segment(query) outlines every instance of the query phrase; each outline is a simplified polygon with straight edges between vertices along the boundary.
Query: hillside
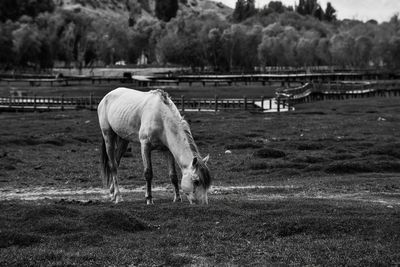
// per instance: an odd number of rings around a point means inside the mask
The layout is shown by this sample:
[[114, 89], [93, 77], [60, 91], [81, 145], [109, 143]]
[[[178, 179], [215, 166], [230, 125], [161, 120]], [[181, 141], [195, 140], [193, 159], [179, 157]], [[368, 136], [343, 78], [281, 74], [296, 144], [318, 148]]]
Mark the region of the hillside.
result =
[[[389, 22], [379, 23], [373, 21], [365, 22], [353, 20], [337, 20], [333, 8], [318, 12], [308, 11], [297, 7], [295, 10], [276, 1], [261, 9], [249, 5], [233, 10], [221, 4], [207, 0], [41, 0], [1, 0], [0, 5], [0, 68], [11, 69], [17, 66], [28, 68], [51, 68], [55, 66], [77, 67], [110, 66], [122, 60], [129, 65], [179, 66], [190, 67], [194, 69], [211, 69], [217, 71], [250, 71], [267, 69], [273, 67], [336, 66], [343, 68], [361, 68], [380, 67], [397, 70], [400, 66], [400, 19], [395, 15]], [[315, 3], [314, 0], [306, 0], [298, 3]]]
[[[73, 11], [77, 13], [81, 12], [93, 17], [101, 17], [105, 19], [126, 19], [131, 18], [134, 22], [144, 18], [147, 19], [156, 19], [155, 14], [155, 0], [128, 0], [124, 1], [110, 0], [53, 0], [58, 9]], [[223, 17], [227, 17], [234, 11], [229, 7], [221, 3], [208, 0], [179, 0], [179, 11], [185, 13], [193, 13], [198, 14], [212, 11]]]

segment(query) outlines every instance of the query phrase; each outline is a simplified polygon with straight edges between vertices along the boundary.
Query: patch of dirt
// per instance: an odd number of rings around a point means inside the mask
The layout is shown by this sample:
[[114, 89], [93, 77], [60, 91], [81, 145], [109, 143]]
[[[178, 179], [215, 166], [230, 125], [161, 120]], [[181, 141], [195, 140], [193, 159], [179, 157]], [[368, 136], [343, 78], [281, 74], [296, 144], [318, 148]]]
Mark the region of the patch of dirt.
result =
[[[355, 193], [333, 193], [304, 191], [301, 187], [289, 185], [283, 186], [247, 185], [241, 186], [212, 186], [209, 191], [209, 197], [212, 203], [212, 199], [231, 198], [236, 198], [254, 201], [263, 201], [271, 199], [326, 199], [342, 201], [359, 201], [380, 204], [388, 206], [400, 205], [400, 192], [396, 192], [376, 193], [368, 191], [364, 191]], [[35, 187], [23, 189], [4, 188], [0, 189], [0, 201], [5, 200], [21, 200], [30, 201], [52, 199], [70, 202], [91, 203], [94, 201], [109, 201], [109, 197], [108, 190], [101, 188], [78, 188], [74, 189], [70, 188]], [[125, 201], [144, 200], [145, 187], [129, 188], [120, 187], [120, 190]], [[173, 190], [171, 186], [165, 187], [153, 187], [154, 198], [173, 198]]]

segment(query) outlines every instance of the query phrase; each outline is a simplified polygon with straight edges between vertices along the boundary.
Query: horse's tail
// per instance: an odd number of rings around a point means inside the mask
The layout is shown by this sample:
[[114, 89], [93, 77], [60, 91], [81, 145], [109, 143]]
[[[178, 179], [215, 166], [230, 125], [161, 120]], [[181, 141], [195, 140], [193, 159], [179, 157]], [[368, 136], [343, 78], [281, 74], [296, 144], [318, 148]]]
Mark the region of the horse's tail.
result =
[[106, 147], [104, 138], [102, 138], [102, 142], [100, 159], [101, 169], [101, 175], [103, 180], [103, 184], [104, 186], [108, 187], [110, 186], [111, 176], [111, 170], [109, 164], [109, 159], [106, 151]]

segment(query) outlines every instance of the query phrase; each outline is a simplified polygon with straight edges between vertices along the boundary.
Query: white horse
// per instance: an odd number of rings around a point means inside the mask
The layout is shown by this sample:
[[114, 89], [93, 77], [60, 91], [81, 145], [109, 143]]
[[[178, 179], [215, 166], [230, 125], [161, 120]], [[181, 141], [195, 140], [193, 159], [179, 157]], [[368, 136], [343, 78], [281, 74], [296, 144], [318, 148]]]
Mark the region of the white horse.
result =
[[98, 117], [103, 139], [101, 154], [102, 175], [105, 183], [110, 189], [111, 200], [117, 203], [122, 200], [117, 177], [117, 171], [121, 158], [126, 150], [129, 143], [139, 139], [141, 146], [141, 151], [144, 167], [144, 175], [147, 185], [146, 196], [147, 204], [152, 204], [151, 184], [153, 176], [151, 158], [151, 151], [155, 149], [163, 150], [167, 159], [170, 178], [175, 190], [174, 202], [182, 201], [179, 190], [177, 173], [175, 167], [176, 161], [182, 172], [181, 189], [187, 196], [190, 203], [208, 204], [207, 191], [211, 183], [211, 176], [207, 164], [209, 157], [201, 158], [188, 124], [183, 118], [175, 105], [163, 90], [155, 90], [147, 92], [142, 92], [126, 88], [117, 88], [106, 95], [98, 105]]

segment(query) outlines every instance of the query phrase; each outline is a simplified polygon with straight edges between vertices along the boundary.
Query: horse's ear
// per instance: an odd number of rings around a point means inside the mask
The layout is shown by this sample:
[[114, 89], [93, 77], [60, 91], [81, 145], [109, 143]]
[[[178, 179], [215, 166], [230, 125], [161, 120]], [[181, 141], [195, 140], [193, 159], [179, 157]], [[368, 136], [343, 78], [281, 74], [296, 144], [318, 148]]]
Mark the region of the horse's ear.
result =
[[194, 157], [192, 162], [192, 166], [197, 167], [198, 163], [198, 161], [197, 157]]
[[203, 157], [203, 161], [206, 165], [208, 163], [209, 159], [209, 155], [207, 155], [204, 159]]

